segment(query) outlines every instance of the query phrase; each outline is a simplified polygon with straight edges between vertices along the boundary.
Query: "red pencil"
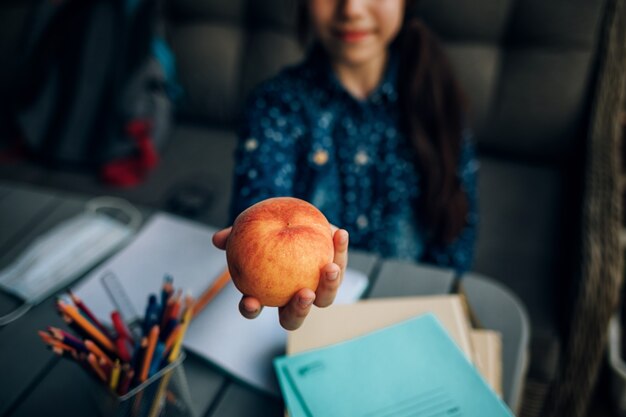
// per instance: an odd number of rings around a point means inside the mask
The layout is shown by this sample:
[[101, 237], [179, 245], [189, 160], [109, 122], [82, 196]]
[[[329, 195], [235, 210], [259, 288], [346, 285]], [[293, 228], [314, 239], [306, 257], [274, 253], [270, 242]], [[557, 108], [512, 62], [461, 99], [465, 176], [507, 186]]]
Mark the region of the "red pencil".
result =
[[112, 323], [118, 335], [123, 337], [133, 344], [134, 344], [134, 339], [130, 331], [127, 326], [124, 322], [119, 312], [114, 310], [111, 314]]
[[127, 341], [124, 337], [118, 336], [115, 342], [118, 351], [118, 355], [120, 359], [124, 362], [130, 362], [131, 358], [127, 345]]

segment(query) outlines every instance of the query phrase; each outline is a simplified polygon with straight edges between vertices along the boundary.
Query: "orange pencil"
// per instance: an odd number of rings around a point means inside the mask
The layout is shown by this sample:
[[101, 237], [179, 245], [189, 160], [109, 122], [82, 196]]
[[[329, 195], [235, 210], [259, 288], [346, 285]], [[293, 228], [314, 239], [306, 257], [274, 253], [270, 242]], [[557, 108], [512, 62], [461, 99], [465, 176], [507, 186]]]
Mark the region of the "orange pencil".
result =
[[99, 344], [111, 352], [117, 354], [117, 351], [112, 341], [101, 332], [85, 318], [80, 313], [75, 306], [69, 305], [59, 300], [58, 304], [59, 308], [86, 332], [92, 336]]
[[70, 353], [76, 352], [74, 348], [63, 343], [58, 341], [49, 341], [51, 342], [47, 342], [50, 347], [54, 349], [54, 348], [61, 349]]
[[164, 351], [163, 350], [164, 355], [168, 352], [169, 352], [173, 345], [173, 344], [177, 338], [177, 336], [181, 329], [181, 324], [178, 324], [166, 339]]
[[231, 279], [228, 269], [226, 268], [223, 272], [207, 289], [200, 297], [198, 297], [194, 305], [192, 315], [192, 319], [196, 317], [203, 309], [224, 287]]
[[49, 345], [50, 350], [52, 350], [56, 355], [70, 359], [73, 359], [78, 361], [75, 351], [72, 351], [66, 350], [62, 348], [53, 346], [54, 345]]
[[[167, 319], [168, 321], [173, 319], [177, 320], [179, 316], [182, 302], [182, 297], [180, 291], [179, 291], [175, 297], [175, 299]], [[167, 325], [167, 320], [166, 323]]]
[[43, 331], [38, 331], [38, 333], [44, 342], [53, 348], [59, 348], [68, 351], [75, 351], [75, 348], [55, 338], [51, 335]]
[[102, 333], [110, 339], [113, 338], [111, 334], [108, 330], [82, 301], [79, 297], [75, 295], [72, 291], [68, 289], [68, 294], [69, 292], [70, 297], [78, 309], [80, 309]]
[[44, 342], [50, 344], [54, 341], [58, 341], [53, 336], [44, 331], [38, 331], [39, 336], [41, 337]]
[[163, 311], [161, 321], [161, 326], [164, 327], [171, 316], [171, 312], [174, 306], [176, 299], [176, 294], [171, 294], [168, 299], [166, 305], [162, 306]]
[[96, 355], [97, 358], [104, 361], [107, 365], [112, 367], [113, 366], [113, 362], [109, 356], [103, 351], [93, 342], [90, 340], [85, 340], [84, 342], [85, 346], [88, 350], [90, 352]]
[[144, 356], [140, 374], [139, 383], [143, 382], [147, 379], [154, 352], [158, 338], [159, 332], [159, 325], [154, 325], [151, 329], [148, 338], [148, 345]]
[[105, 373], [98, 363], [96, 356], [92, 353], [90, 353], [87, 358], [88, 362], [91, 366], [91, 367], [97, 375], [102, 381], [106, 383], [107, 382], [107, 378]]

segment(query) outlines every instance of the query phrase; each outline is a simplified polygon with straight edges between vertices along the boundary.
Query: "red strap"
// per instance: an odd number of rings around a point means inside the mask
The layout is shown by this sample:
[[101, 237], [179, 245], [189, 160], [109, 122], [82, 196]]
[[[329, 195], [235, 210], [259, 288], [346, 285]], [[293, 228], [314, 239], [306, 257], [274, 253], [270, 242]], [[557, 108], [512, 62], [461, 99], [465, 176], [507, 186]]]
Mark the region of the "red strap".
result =
[[129, 122], [126, 127], [126, 132], [136, 143], [138, 150], [137, 156], [133, 156], [111, 161], [103, 166], [101, 172], [102, 179], [109, 184], [124, 187], [128, 187], [136, 185], [142, 181], [150, 170], [152, 170], [158, 163], [158, 155], [154, 147], [151, 134], [152, 132], [152, 124], [146, 120], [137, 119]]

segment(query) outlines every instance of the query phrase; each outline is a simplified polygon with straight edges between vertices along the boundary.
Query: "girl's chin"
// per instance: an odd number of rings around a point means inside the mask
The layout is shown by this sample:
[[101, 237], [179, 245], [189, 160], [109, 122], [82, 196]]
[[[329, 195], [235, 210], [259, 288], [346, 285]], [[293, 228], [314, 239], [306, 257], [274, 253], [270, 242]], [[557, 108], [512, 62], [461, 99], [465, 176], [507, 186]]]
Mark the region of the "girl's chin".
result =
[[358, 48], [348, 49], [343, 48], [333, 53], [333, 58], [339, 62], [343, 63], [344, 65], [357, 66], [366, 64], [378, 59], [382, 56], [384, 56], [386, 51], [377, 49], [370, 48], [356, 49]]

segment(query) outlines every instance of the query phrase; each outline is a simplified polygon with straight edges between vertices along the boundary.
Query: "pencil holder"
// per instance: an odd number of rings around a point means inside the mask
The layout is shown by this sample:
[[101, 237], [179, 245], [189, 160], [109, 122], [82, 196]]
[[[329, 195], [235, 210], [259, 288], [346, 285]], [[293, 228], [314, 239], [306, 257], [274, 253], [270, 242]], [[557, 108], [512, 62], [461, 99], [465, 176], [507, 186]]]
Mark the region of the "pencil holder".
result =
[[123, 396], [116, 395], [101, 384], [92, 384], [96, 403], [102, 417], [155, 417], [159, 416], [178, 417], [194, 417], [190, 393], [183, 366], [182, 366], [185, 356], [182, 352], [178, 359], [163, 368], [141, 384], [137, 386]]

